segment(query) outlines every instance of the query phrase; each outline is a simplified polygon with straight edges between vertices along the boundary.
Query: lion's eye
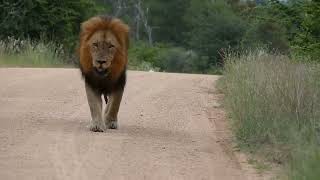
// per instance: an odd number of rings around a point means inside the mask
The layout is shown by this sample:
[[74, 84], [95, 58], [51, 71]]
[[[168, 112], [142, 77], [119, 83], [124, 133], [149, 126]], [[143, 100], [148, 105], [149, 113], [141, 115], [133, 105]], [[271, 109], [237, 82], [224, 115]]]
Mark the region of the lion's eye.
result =
[[98, 43], [93, 43], [93, 47], [96, 48], [98, 47]]
[[115, 47], [114, 45], [110, 44], [109, 47], [109, 49], [111, 49]]

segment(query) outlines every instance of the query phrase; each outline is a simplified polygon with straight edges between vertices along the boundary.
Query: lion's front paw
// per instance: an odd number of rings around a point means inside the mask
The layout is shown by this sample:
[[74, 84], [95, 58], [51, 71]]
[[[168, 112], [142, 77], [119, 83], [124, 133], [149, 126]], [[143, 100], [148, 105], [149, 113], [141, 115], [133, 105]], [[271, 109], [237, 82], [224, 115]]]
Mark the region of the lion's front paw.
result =
[[117, 121], [110, 121], [109, 124], [109, 128], [112, 129], [117, 129], [118, 128], [118, 124]]
[[106, 129], [105, 125], [102, 123], [101, 124], [95, 123], [92, 122], [90, 125], [90, 131], [97, 132], [104, 132]]
[[110, 129], [117, 129], [118, 128], [118, 124], [117, 120], [107, 120], [106, 123], [106, 127]]

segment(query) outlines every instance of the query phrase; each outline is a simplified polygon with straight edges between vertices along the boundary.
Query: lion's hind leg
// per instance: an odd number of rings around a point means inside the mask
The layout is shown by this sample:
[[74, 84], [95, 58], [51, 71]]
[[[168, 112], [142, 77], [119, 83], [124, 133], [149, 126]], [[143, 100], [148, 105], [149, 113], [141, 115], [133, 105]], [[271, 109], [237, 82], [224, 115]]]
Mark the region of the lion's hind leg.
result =
[[101, 94], [100, 94], [92, 89], [89, 85], [86, 84], [85, 86], [88, 102], [90, 109], [92, 120], [90, 126], [90, 130], [94, 132], [102, 132], [106, 130], [106, 128], [105, 124], [102, 119], [102, 105]]

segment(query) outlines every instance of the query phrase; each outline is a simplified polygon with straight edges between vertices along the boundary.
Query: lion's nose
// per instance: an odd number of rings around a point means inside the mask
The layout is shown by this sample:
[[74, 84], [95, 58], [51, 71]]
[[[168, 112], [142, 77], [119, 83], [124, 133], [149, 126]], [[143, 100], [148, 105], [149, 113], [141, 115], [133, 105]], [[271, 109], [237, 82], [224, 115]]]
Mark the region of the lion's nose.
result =
[[106, 63], [106, 61], [100, 60], [96, 61], [101, 65], [105, 63]]

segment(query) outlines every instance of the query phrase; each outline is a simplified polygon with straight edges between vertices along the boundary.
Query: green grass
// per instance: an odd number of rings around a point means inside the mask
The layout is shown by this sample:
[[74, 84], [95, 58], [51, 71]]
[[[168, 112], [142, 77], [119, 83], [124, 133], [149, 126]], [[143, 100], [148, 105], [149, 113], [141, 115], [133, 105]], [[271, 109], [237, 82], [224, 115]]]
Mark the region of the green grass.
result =
[[64, 54], [62, 48], [52, 43], [37, 42], [33, 42], [29, 40], [23, 40], [9, 39], [5, 41], [0, 41], [0, 66], [3, 67], [64, 67], [69, 63], [66, 63]]
[[258, 173], [261, 173], [267, 170], [270, 170], [271, 168], [271, 166], [265, 162], [261, 161], [259, 161], [256, 159], [250, 158], [248, 161], [248, 163], [254, 166], [258, 171]]
[[224, 75], [220, 88], [225, 92], [225, 105], [230, 115], [234, 132], [240, 148], [244, 150], [258, 154], [262, 156], [267, 160], [283, 165], [286, 179], [313, 180], [319, 179], [320, 175], [320, 68], [320, 64], [303, 63], [299, 60], [293, 60], [281, 55], [268, 54], [263, 51], [257, 51], [240, 54], [231, 54], [228, 58], [225, 67]]

